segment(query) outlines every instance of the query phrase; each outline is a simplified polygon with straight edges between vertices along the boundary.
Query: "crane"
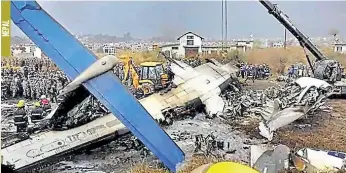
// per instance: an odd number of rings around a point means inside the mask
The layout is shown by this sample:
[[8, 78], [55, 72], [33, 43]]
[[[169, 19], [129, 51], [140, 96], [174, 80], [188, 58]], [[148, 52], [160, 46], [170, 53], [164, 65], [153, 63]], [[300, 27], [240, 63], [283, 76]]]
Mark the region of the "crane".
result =
[[[340, 63], [338, 61], [329, 59], [311, 42], [308, 37], [303, 34], [299, 29], [295, 27], [293, 23], [289, 19], [289, 17], [278, 8], [276, 4], [271, 3], [270, 1], [260, 0], [259, 2], [268, 10], [269, 14], [273, 15], [293, 36], [297, 39], [304, 50], [306, 57], [311, 68], [315, 78], [319, 79], [324, 80], [330, 83], [334, 83], [341, 80], [342, 76], [342, 72]], [[305, 48], [309, 50], [316, 58], [316, 61], [313, 66], [309, 57], [306, 53]]]

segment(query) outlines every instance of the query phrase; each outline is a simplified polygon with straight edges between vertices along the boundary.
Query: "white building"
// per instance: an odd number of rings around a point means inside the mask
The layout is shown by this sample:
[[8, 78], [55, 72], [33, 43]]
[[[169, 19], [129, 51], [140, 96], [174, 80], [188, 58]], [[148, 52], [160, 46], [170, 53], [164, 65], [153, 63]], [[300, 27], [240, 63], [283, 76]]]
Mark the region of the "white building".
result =
[[33, 52], [33, 56], [38, 58], [42, 58], [42, 52], [40, 48], [36, 47], [35, 46], [35, 50]]
[[180, 47], [180, 44], [178, 43], [176, 44], [169, 44], [159, 47], [162, 49], [160, 50], [164, 52], [168, 51], [170, 53], [170, 57], [179, 58], [181, 58], [185, 56], [183, 51]]
[[334, 46], [334, 52], [336, 52], [344, 54], [346, 53], [346, 43], [335, 43]]
[[231, 47], [235, 47], [239, 50], [243, 52], [245, 52], [249, 50], [253, 49], [253, 40], [237, 40], [235, 43], [235, 45]]
[[284, 46], [284, 42], [280, 41], [278, 42], [274, 42], [272, 46], [272, 47], [277, 48], [283, 48]]
[[18, 57], [24, 58], [27, 57], [31, 57], [42, 58], [42, 52], [40, 48], [33, 44], [25, 44], [25, 45], [17, 47], [12, 49], [12, 55]]
[[11, 52], [12, 50], [12, 56], [15, 56], [22, 53], [24, 51], [19, 47], [15, 48], [12, 48]]
[[162, 51], [170, 51], [172, 56], [174, 56], [178, 58], [188, 57], [191, 56], [195, 56], [198, 54], [202, 53], [202, 42], [204, 39], [204, 38], [192, 32], [188, 32], [186, 33], [176, 39], [180, 42], [178, 44], [174, 44], [166, 45], [160, 47]]
[[103, 53], [109, 55], [115, 55], [116, 51], [116, 47], [112, 44], [108, 44], [110, 45], [104, 45], [103, 48]]

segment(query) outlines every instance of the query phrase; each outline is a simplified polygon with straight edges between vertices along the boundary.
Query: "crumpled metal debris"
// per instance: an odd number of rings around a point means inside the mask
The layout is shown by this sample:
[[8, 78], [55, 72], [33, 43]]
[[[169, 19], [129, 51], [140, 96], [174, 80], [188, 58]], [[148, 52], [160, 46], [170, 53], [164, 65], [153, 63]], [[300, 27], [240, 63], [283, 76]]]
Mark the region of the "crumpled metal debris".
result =
[[284, 145], [273, 146], [265, 144], [259, 145], [252, 145], [251, 148], [251, 161], [250, 159], [251, 166], [261, 172], [271, 173], [275, 173], [279, 171], [286, 170], [290, 171], [297, 170], [297, 171], [310, 173], [329, 170], [330, 171], [346, 170], [345, 168], [346, 164], [346, 153], [342, 152], [334, 151], [326, 151], [313, 149], [309, 148], [305, 148], [295, 151], [290, 149]]
[[289, 160], [290, 150], [287, 146], [283, 145], [274, 146], [266, 145], [252, 145], [251, 148], [251, 158], [250, 162], [251, 166], [252, 167], [261, 172], [270, 173], [276, 173], [283, 170], [288, 169], [289, 164]]
[[[229, 142], [223, 140], [217, 139], [217, 137], [212, 133], [205, 137], [201, 134], [197, 135], [195, 135], [195, 146], [194, 153], [200, 153], [204, 154], [208, 156], [223, 157], [222, 155], [227, 154], [232, 154], [236, 152], [236, 150], [232, 149]], [[222, 153], [220, 152], [217, 151], [222, 151]]]
[[[321, 170], [340, 170], [342, 169], [346, 171], [346, 153], [344, 152], [334, 151], [330, 151], [320, 150], [309, 148], [304, 148], [297, 151], [296, 154], [298, 156], [304, 161], [307, 166], [303, 168], [306, 170], [308, 169], [312, 170], [314, 169]], [[313, 168], [309, 168], [309, 166], [313, 166]]]
[[312, 78], [304, 77], [286, 85], [282, 88], [278, 89], [277, 92], [272, 92], [272, 89], [266, 92], [269, 97], [274, 99], [274, 101], [271, 114], [270, 115], [260, 112], [263, 119], [259, 126], [260, 134], [265, 137], [269, 140], [272, 140], [273, 136], [273, 132], [279, 128], [291, 123], [300, 118], [304, 116], [312, 115], [314, 113], [323, 105], [327, 99], [332, 93], [332, 86], [324, 81]]
[[272, 140], [274, 131], [304, 116], [312, 115], [314, 113], [321, 107], [332, 93], [332, 86], [326, 82], [318, 79], [306, 77], [302, 77], [292, 82], [280, 87], [270, 87], [263, 91], [243, 90], [240, 92], [227, 91], [223, 95], [226, 101], [225, 113], [222, 118], [231, 119], [251, 114], [259, 115], [262, 120], [259, 126], [260, 134], [269, 140]]

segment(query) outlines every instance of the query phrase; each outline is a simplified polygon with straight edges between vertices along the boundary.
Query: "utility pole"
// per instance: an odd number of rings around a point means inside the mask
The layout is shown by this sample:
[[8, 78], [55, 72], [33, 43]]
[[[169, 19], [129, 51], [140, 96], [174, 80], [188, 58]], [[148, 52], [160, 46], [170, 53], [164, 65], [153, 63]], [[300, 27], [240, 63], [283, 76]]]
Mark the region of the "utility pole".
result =
[[225, 0], [225, 35], [226, 47], [227, 45], [227, 39], [228, 41], [227, 30], [228, 27], [227, 24], [228, 26], [227, 21], [227, 15], [228, 17], [227, 12], [227, 0]]
[[284, 32], [284, 49], [286, 49], [287, 45], [287, 30], [285, 27]]
[[222, 40], [222, 46], [221, 44], [222, 51], [223, 53], [224, 41], [224, 10], [223, 12], [224, 8], [224, 0], [221, 0], [221, 15], [222, 13], [221, 18], [221, 24], [222, 22], [221, 26], [222, 38], [221, 36]]

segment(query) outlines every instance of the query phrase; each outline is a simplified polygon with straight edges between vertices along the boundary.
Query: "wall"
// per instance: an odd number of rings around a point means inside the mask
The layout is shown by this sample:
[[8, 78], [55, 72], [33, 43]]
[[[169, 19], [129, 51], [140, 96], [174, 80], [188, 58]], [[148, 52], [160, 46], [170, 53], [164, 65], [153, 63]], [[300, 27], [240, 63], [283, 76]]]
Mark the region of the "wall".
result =
[[[180, 46], [179, 50], [180, 48], [182, 49], [185, 47], [183, 46], [188, 46], [187, 43], [188, 37], [193, 36], [193, 43], [195, 43], [191, 46], [195, 46], [200, 48], [199, 49], [198, 52], [201, 53], [202, 53], [202, 47], [201, 49], [202, 43], [202, 38], [194, 34], [190, 33], [186, 34], [179, 39]], [[185, 54], [185, 50], [184, 53], [182, 54]]]
[[[170, 56], [173, 57], [175, 56], [177, 58], [183, 58], [185, 54], [185, 50], [182, 46], [178, 45], [173, 45], [171, 46], [163, 46], [161, 47], [161, 51], [166, 52], [164, 51], [168, 51], [170, 52]], [[176, 49], [177, 48], [179, 49]]]
[[42, 58], [42, 52], [40, 48], [36, 47], [33, 53], [34, 55], [34, 57], [41, 58]]
[[338, 44], [340, 45], [335, 45], [334, 48], [334, 52], [343, 53], [341, 54], [346, 54], [346, 44]]

